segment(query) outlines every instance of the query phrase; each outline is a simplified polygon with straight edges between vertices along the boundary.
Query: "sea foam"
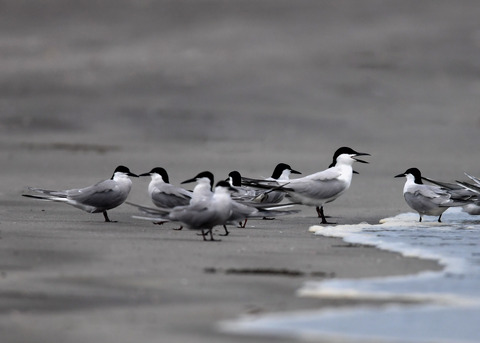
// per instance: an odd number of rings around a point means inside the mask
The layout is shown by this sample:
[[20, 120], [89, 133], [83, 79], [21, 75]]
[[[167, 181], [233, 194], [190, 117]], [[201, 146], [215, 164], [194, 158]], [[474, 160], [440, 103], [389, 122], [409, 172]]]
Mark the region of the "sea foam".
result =
[[308, 230], [316, 235], [342, 238], [345, 242], [369, 245], [382, 249], [399, 253], [405, 256], [436, 260], [444, 266], [444, 270], [433, 272], [424, 272], [414, 275], [359, 279], [334, 279], [323, 281], [307, 281], [297, 292], [297, 296], [355, 300], [366, 305], [337, 308], [324, 308], [318, 310], [246, 317], [239, 320], [222, 323], [221, 328], [229, 332], [289, 336], [304, 339], [326, 339], [352, 341], [367, 341], [378, 340], [396, 342], [480, 342], [480, 332], [478, 328], [480, 321], [480, 221], [456, 208], [445, 212], [442, 223], [438, 223], [434, 217], [427, 217], [419, 224], [417, 214], [407, 213], [384, 219], [375, 225], [364, 223], [353, 225], [313, 226]]

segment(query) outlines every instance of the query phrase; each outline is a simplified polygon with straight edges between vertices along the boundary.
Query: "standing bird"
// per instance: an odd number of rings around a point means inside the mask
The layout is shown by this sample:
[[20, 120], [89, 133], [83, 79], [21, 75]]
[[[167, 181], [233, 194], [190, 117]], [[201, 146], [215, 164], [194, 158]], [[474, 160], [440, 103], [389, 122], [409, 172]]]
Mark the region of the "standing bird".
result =
[[[220, 181], [216, 186], [214, 192], [209, 196], [194, 198], [197, 201], [192, 201], [189, 206], [174, 207], [168, 215], [168, 218], [172, 220], [179, 221], [184, 224], [190, 229], [195, 230], [200, 230], [205, 241], [206, 239], [206, 235], [210, 234], [210, 240], [214, 242], [213, 233], [213, 228], [218, 225], [226, 225], [232, 213], [232, 203], [229, 191], [230, 185], [224, 181]], [[228, 236], [228, 231], [224, 234]], [[201, 178], [199, 182], [203, 182]]]
[[[169, 183], [169, 177], [167, 172], [164, 168], [158, 167], [154, 167], [150, 172], [141, 174], [138, 176], [151, 176], [151, 182], [149, 183], [148, 190], [150, 197], [155, 206], [162, 208], [173, 208], [177, 206], [184, 206], [190, 203], [192, 196], [192, 192], [180, 187], [177, 187]], [[173, 230], [182, 230], [182, 226]], [[163, 222], [153, 224], [163, 225]]]
[[[221, 181], [217, 183], [214, 191], [208, 196], [197, 197], [195, 201], [186, 206], [179, 206], [172, 209], [160, 208], [152, 208], [126, 202], [152, 217], [141, 217], [135, 216], [135, 218], [144, 219], [154, 221], [178, 221], [192, 230], [201, 230], [204, 241], [209, 233], [210, 240], [214, 240], [213, 235], [213, 228], [218, 225], [222, 225], [225, 229], [224, 237], [229, 233], [225, 225], [235, 223], [244, 219], [254, 217], [258, 218], [269, 214], [280, 215], [286, 215], [299, 212], [295, 210], [278, 210], [266, 208], [262, 205], [256, 204], [263, 207], [258, 208], [237, 202], [231, 199], [230, 192], [235, 191], [227, 181]], [[207, 181], [201, 177], [198, 181], [202, 182]]]
[[264, 190], [260, 190], [250, 187], [246, 186], [242, 186], [242, 176], [238, 171], [234, 170], [229, 173], [228, 177], [225, 181], [229, 182], [230, 186], [231, 186], [237, 190], [231, 194], [233, 199], [237, 201], [245, 201], [250, 202], [254, 200], [258, 196], [259, 192], [264, 192]]
[[[323, 206], [317, 206], [316, 208], [316, 212], [318, 216], [318, 218], [325, 218]], [[335, 156], [334, 154], [332, 163], [329, 166], [329, 168], [331, 168], [335, 166], [337, 162], [336, 161], [336, 154]], [[351, 172], [354, 174], [360, 174], [354, 170]], [[328, 201], [328, 203], [333, 201], [336, 199], [331, 199], [333, 200]], [[326, 223], [326, 219], [324, 223], [325, 225]], [[323, 224], [323, 221], [322, 222]]]
[[[289, 165], [285, 163], [279, 163], [275, 168], [271, 176], [263, 181], [270, 181], [274, 182], [277, 181], [281, 182], [289, 180], [290, 174], [301, 174], [301, 172], [295, 170]], [[260, 191], [253, 200], [260, 203], [266, 203], [273, 204], [280, 203], [285, 197], [285, 192], [271, 189], [267, 191]], [[247, 178], [242, 178], [242, 182], [257, 181], [259, 180]]]
[[156, 167], [151, 170], [150, 172], [141, 174], [138, 176], [151, 176], [151, 181], [148, 187], [148, 192], [155, 206], [163, 208], [172, 208], [178, 206], [188, 205], [192, 197], [192, 192], [188, 191], [183, 188], [175, 186], [169, 183], [169, 177], [167, 172], [164, 168]]
[[204, 240], [206, 240], [206, 236], [210, 234], [210, 240], [214, 241], [212, 229], [216, 226], [221, 225], [226, 225], [229, 221], [232, 214], [232, 202], [229, 191], [231, 187], [226, 181], [220, 181], [216, 186], [214, 192], [206, 196], [202, 195], [198, 193], [206, 183], [210, 183], [209, 176], [203, 177], [198, 174], [197, 185], [194, 190], [194, 194], [189, 205], [183, 206], [178, 206], [171, 209], [163, 209], [159, 208], [153, 209], [129, 203], [140, 210], [154, 216], [150, 217], [137, 217], [141, 219], [146, 219], [154, 221], [178, 221], [192, 230], [200, 230]]
[[298, 211], [283, 211], [275, 210], [275, 208], [284, 207], [284, 206], [276, 204], [262, 203], [255, 201], [259, 195], [267, 191], [263, 190], [241, 185], [242, 179], [241, 174], [237, 171], [233, 171], [228, 174], [229, 177], [224, 181], [228, 181], [231, 187], [236, 190], [231, 193], [231, 195], [233, 202], [233, 212], [230, 221], [233, 222], [238, 221], [241, 228], [245, 228], [248, 218], [261, 218], [265, 219], [274, 216], [290, 214], [300, 212]]
[[131, 189], [132, 182], [128, 176], [139, 177], [135, 174], [131, 173], [127, 167], [123, 166], [118, 166], [110, 179], [102, 181], [88, 187], [79, 189], [59, 190], [56, 191], [37, 188], [27, 187], [32, 191], [43, 194], [44, 195], [37, 195], [23, 194], [23, 196], [38, 199], [65, 203], [90, 213], [103, 213], [105, 222], [111, 222], [106, 211], [119, 206], [126, 200]]
[[404, 187], [403, 192], [405, 200], [410, 207], [419, 213], [419, 222], [422, 222], [423, 215], [438, 216], [438, 222], [441, 222], [442, 215], [449, 207], [462, 206], [466, 205], [466, 198], [460, 194], [456, 197], [454, 192], [445, 187], [423, 184], [420, 170], [416, 168], [409, 168], [403, 173], [397, 175], [394, 177], [406, 177], [406, 181]]
[[186, 180], [180, 183], [183, 184], [197, 182], [197, 184], [194, 188], [192, 193], [192, 197], [189, 204], [191, 205], [199, 202], [203, 202], [210, 199], [213, 195], [212, 189], [214, 182], [214, 177], [212, 173], [208, 171], [205, 171], [198, 174], [193, 178]]
[[267, 188], [275, 188], [281, 191], [286, 192], [293, 202], [297, 202], [309, 206], [315, 206], [319, 214], [322, 218], [322, 224], [328, 224], [324, 215], [319, 209], [326, 203], [332, 202], [345, 192], [351, 185], [353, 170], [352, 166], [354, 162], [369, 163], [357, 158], [359, 156], [368, 156], [371, 154], [358, 152], [348, 147], [340, 147], [335, 153], [333, 157], [335, 165], [325, 170], [314, 173], [301, 178], [286, 180], [278, 180], [275, 182], [256, 181], [246, 184], [249, 185]]

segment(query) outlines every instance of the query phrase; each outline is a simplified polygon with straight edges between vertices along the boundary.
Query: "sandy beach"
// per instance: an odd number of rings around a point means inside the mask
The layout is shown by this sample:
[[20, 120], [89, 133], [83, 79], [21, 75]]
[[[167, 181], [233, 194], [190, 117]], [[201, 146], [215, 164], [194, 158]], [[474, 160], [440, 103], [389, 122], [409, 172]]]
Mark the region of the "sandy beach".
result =
[[[368, 164], [356, 164], [352, 186], [345, 195], [325, 207], [326, 214], [339, 224], [370, 223], [409, 210], [402, 197], [403, 182], [392, 176], [416, 166], [429, 177], [447, 181], [463, 178], [463, 171], [480, 176], [476, 151], [480, 121], [478, 112], [480, 33], [480, 8], [475, 1], [361, 1], [320, 2], [316, 1], [126, 1], [51, 1], [39, 4], [3, 0], [0, 15], [0, 167], [0, 331], [3, 342], [244, 342], [250, 338], [219, 333], [216, 323], [250, 314], [351, 305], [347, 300], [306, 299], [294, 294], [308, 280], [401, 275], [442, 268], [434, 261], [413, 259], [365, 246], [347, 244], [341, 240], [312, 235], [307, 229], [320, 223], [313, 208], [302, 207], [300, 213], [271, 221], [251, 220], [245, 229], [235, 228], [220, 242], [205, 242], [192, 231], [174, 231], [175, 224], [157, 226], [130, 217], [138, 212], [126, 204], [108, 213], [118, 223], [103, 223], [102, 214], [89, 214], [65, 205], [38, 201], [21, 197], [27, 186], [65, 189], [85, 186], [110, 177], [117, 164], [127, 165], [134, 173], [143, 173], [158, 165], [167, 169], [175, 185], [203, 170], [211, 170], [220, 181], [233, 169], [252, 177], [268, 177], [277, 163], [286, 162], [305, 175], [327, 168], [336, 149], [343, 145], [371, 154]], [[150, 205], [146, 191], [149, 178], [134, 179], [129, 201]], [[282, 340], [265, 337], [254, 340], [269, 342]]]

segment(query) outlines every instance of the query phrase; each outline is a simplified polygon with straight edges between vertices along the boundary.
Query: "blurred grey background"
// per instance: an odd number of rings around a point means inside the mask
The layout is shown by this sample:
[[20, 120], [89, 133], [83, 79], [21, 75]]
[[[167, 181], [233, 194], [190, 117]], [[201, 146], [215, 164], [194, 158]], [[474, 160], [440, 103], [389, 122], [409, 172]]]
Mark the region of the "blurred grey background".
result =
[[[392, 177], [414, 165], [433, 178], [448, 180], [462, 178], [464, 171], [480, 176], [477, 147], [480, 127], [480, 6], [476, 0], [465, 1], [284, 1], [280, 0], [180, 1], [118, 0], [114, 1], [2, 0], [0, 6], [0, 156], [2, 170], [0, 193], [4, 204], [20, 193], [26, 185], [46, 187], [79, 187], [109, 176], [117, 164], [125, 164], [135, 172], [145, 172], [156, 166], [164, 166], [171, 174], [171, 182], [177, 183], [209, 168], [221, 179], [235, 168], [247, 176], [269, 176], [277, 162], [285, 162], [306, 174], [327, 168], [334, 151], [343, 144], [372, 154], [370, 165], [360, 165], [350, 193], [331, 206], [334, 215], [341, 215], [346, 205], [359, 213], [384, 214], [408, 210], [400, 194], [404, 183]], [[141, 200], [147, 183], [146, 179], [132, 194], [133, 199]]]

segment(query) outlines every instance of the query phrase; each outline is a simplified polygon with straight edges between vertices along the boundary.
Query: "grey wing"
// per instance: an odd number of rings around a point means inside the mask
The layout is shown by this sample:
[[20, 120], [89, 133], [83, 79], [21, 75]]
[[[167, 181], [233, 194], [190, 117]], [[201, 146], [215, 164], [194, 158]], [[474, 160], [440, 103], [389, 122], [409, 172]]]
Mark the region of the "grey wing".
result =
[[157, 190], [152, 193], [152, 201], [156, 206], [161, 207], [172, 208], [178, 206], [183, 206], [188, 205], [192, 197], [192, 193], [180, 188], [171, 185], [167, 185], [167, 187], [163, 187]]
[[242, 202], [243, 201], [251, 201], [262, 192], [264, 192], [265, 191], [245, 186], [237, 187], [239, 186], [235, 187], [237, 191], [233, 192], [231, 196], [233, 200]]
[[283, 191], [275, 191], [269, 190], [265, 191], [264, 190], [257, 192], [257, 193], [255, 197], [250, 200], [257, 203], [268, 204], [275, 204], [280, 202], [285, 198], [285, 194], [287, 194]]
[[106, 180], [95, 184], [95, 185], [80, 189], [67, 190], [68, 199], [72, 200], [84, 205], [94, 207], [101, 211], [113, 208], [124, 202], [128, 195], [128, 192], [122, 191], [115, 181], [111, 180]]
[[293, 180], [297, 180], [308, 179], [311, 180], [324, 181], [325, 182], [334, 180], [338, 178], [341, 174], [337, 168], [333, 167], [320, 172], [315, 173], [304, 177], [305, 178], [295, 179]]
[[409, 193], [415, 198], [417, 202], [427, 205], [427, 203], [432, 203], [436, 205], [444, 205], [450, 201], [450, 195], [444, 188], [434, 186], [430, 186], [426, 187], [425, 186], [415, 190], [413, 193]]
[[179, 221], [187, 225], [193, 229], [198, 229], [203, 228], [208, 221], [212, 219], [213, 213], [207, 206], [201, 204], [197, 204], [192, 206], [183, 206], [174, 208], [170, 213], [169, 218], [173, 220]]
[[405, 200], [410, 207], [421, 213], [427, 212], [432, 208], [436, 206], [432, 204], [431, 199], [421, 195], [419, 192], [417, 192], [409, 193], [411, 192], [405, 192], [404, 195]]
[[291, 193], [294, 197], [294, 193], [303, 194], [311, 198], [318, 199], [329, 199], [337, 196], [347, 188], [345, 183], [336, 179], [330, 180], [323, 180], [319, 179], [315, 180], [308, 180], [296, 181], [300, 179], [296, 179], [294, 183], [293, 179], [288, 186], [289, 188], [293, 189], [293, 193]]
[[413, 192], [408, 192], [404, 193], [404, 197], [408, 205], [415, 210], [420, 213], [434, 215], [438, 215], [442, 213], [442, 208], [446, 209], [448, 207], [442, 207], [438, 203], [442, 201], [437, 198], [433, 198], [423, 195], [418, 191]]

